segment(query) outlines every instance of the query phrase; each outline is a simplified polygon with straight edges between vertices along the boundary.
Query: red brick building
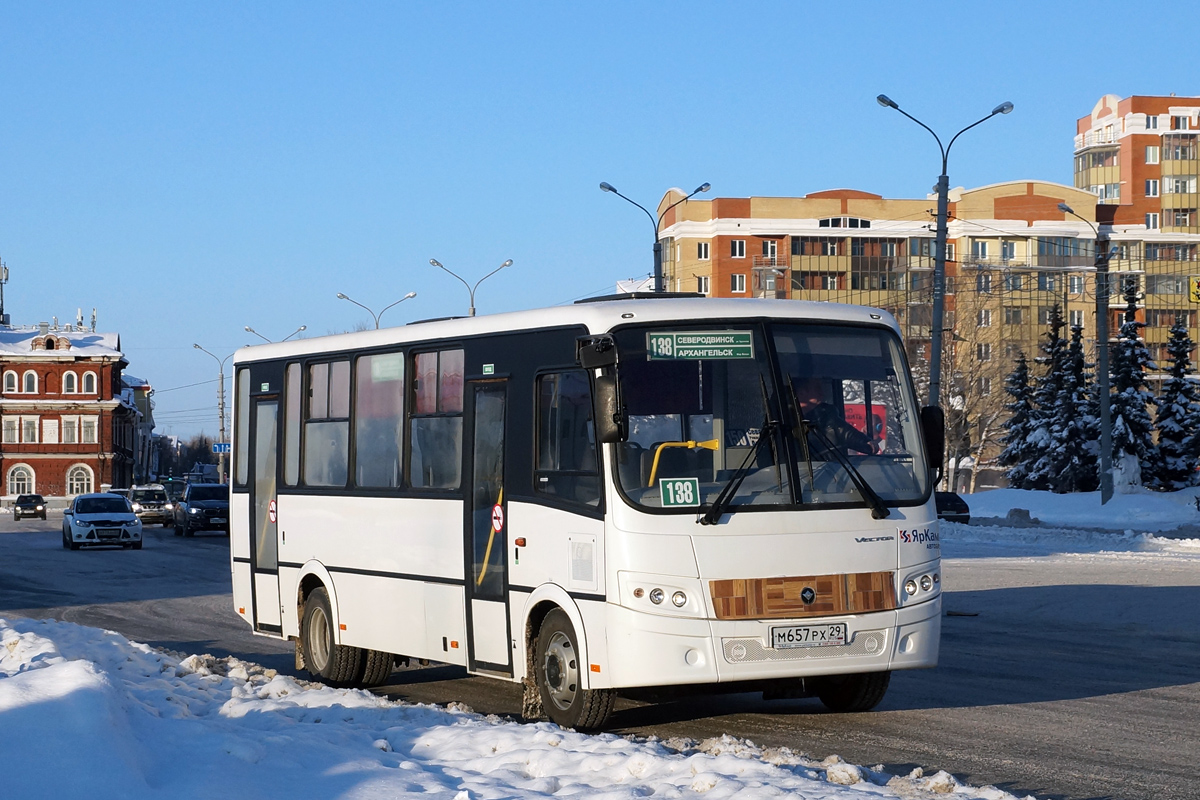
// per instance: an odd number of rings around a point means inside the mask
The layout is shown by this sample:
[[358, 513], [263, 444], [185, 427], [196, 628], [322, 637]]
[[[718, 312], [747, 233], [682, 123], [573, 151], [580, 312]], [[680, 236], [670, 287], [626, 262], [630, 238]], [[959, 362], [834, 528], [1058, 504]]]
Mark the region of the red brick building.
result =
[[122, 385], [121, 376], [127, 362], [121, 351], [118, 333], [96, 333], [80, 325], [61, 328], [44, 323], [37, 326], [0, 327], [0, 473], [3, 494], [9, 498], [21, 493], [37, 493], [47, 496], [69, 496], [110, 487], [128, 487], [134, 474], [134, 439], [138, 413], [131, 391]]

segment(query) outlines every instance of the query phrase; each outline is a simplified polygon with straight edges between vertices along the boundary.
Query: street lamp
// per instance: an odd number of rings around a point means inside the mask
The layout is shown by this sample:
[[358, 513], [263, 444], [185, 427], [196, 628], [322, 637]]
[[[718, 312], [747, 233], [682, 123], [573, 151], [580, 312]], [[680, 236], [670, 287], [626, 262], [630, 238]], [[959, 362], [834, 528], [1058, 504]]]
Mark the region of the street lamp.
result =
[[600, 182], [599, 187], [602, 191], [615, 194], [643, 211], [650, 219], [654, 228], [653, 263], [653, 292], [664, 292], [663, 284], [662, 263], [662, 245], [659, 239], [659, 230], [663, 218], [669, 211], [698, 193], [708, 191], [711, 186], [708, 182], [702, 184], [685, 197], [667, 207], [657, 218], [644, 207], [622, 194], [607, 182]]
[[[244, 330], [253, 334], [264, 340], [266, 342], [273, 343], [273, 341], [264, 336], [251, 327], [249, 326], [244, 326]], [[298, 334], [306, 330], [307, 325], [301, 325], [297, 330], [280, 340], [282, 342], [286, 341]]]
[[468, 289], [470, 297], [469, 302], [469, 316], [473, 318], [476, 314], [474, 297], [476, 289], [485, 280], [503, 269], [512, 265], [514, 260], [508, 259], [497, 268], [477, 281], [473, 287], [468, 284], [463, 278], [447, 268], [435, 259], [430, 258], [430, 264], [443, 270], [457, 279], [465, 285]]
[[[219, 421], [219, 443], [226, 444], [224, 375], [223, 368], [225, 363], [233, 354], [228, 355], [223, 360], [198, 344], [194, 344], [193, 347], [213, 357], [218, 363], [219, 369], [218, 405]], [[219, 482], [225, 483], [225, 454], [222, 447], [222, 451], [218, 453], [218, 462]]]
[[1113, 481], [1111, 467], [1112, 434], [1110, 396], [1109, 349], [1109, 252], [1107, 239], [1092, 222], [1076, 213], [1068, 204], [1059, 202], [1058, 209], [1083, 221], [1094, 231], [1096, 245], [1095, 263], [1096, 275], [1096, 307], [1097, 375], [1100, 415], [1100, 481], [1101, 505], [1105, 504], [1113, 497]]
[[902, 109], [886, 95], [879, 94], [876, 101], [882, 106], [894, 109], [929, 132], [938, 144], [942, 158], [942, 168], [937, 185], [937, 221], [935, 243], [935, 259], [931, 329], [930, 381], [928, 405], [936, 407], [940, 406], [941, 362], [942, 335], [944, 320], [945, 271], [948, 207], [948, 187], [947, 162], [950, 149], [961, 134], [999, 114], [1009, 114], [1013, 109], [1013, 104], [1007, 101], [997, 106], [986, 116], [957, 132], [947, 145], [943, 146], [942, 141], [932, 129]]
[[347, 301], [368, 311], [372, 316], [374, 320], [376, 330], [380, 329], [380, 319], [383, 313], [389, 309], [403, 302], [416, 296], [416, 292], [410, 292], [400, 299], [386, 306], [377, 314], [366, 306], [339, 292], [336, 297]]

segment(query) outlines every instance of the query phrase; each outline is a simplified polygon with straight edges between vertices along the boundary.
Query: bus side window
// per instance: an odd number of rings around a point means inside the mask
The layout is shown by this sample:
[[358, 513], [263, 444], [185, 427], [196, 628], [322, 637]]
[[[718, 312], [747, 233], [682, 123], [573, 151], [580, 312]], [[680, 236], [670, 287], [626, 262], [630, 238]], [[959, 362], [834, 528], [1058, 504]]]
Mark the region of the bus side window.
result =
[[237, 413], [235, 427], [236, 458], [235, 462], [234, 479], [235, 484], [241, 486], [246, 485], [248, 478], [249, 450], [250, 388], [250, 369], [242, 368], [237, 371], [236, 383], [237, 401]]
[[309, 486], [346, 486], [348, 472], [349, 394], [349, 360], [309, 365], [309, 383], [308, 410], [304, 430], [304, 456], [303, 463], [304, 483]]
[[384, 354], [360, 357], [356, 363], [355, 424], [355, 482], [358, 487], [399, 488], [402, 475], [403, 415], [404, 399], [404, 365], [405, 357], [403, 353]]
[[300, 438], [302, 405], [301, 400], [301, 367], [299, 363], [289, 363], [286, 369], [286, 390], [284, 408], [285, 416], [284, 453], [284, 485], [295, 486], [299, 483], [300, 467]]
[[582, 369], [539, 376], [537, 380], [537, 438], [534, 488], [538, 493], [594, 507], [599, 506], [599, 485], [597, 448], [592, 420], [592, 404], [588, 377]]
[[409, 482], [413, 488], [457, 489], [460, 485], [461, 473], [464, 354], [462, 349], [415, 354], [412, 360], [413, 396], [411, 410]]

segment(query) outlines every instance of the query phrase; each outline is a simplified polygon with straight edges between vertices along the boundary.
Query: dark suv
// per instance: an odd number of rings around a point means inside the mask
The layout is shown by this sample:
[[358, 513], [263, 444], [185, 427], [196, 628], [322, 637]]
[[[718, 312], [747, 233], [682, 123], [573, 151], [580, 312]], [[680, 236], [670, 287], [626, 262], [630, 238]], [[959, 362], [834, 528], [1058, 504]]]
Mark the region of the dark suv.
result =
[[221, 484], [195, 483], [187, 486], [183, 495], [175, 505], [174, 512], [174, 533], [178, 536], [193, 536], [197, 530], [220, 530], [229, 535], [229, 486]]
[[13, 506], [14, 521], [19, 520], [23, 517], [39, 517], [44, 520], [46, 519], [46, 503], [41, 495], [33, 494], [19, 495]]

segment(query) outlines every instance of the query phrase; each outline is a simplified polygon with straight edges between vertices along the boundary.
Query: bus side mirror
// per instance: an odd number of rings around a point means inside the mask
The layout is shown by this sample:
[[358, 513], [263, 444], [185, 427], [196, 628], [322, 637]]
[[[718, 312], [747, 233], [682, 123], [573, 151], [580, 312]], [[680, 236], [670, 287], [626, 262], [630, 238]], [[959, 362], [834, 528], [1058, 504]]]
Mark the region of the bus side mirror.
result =
[[930, 467], [936, 470], [937, 480], [941, 480], [945, 451], [945, 417], [943, 409], [937, 406], [926, 406], [921, 409], [921, 422], [927, 457]]
[[577, 362], [583, 368], [589, 370], [614, 366], [617, 360], [617, 352], [612, 337], [607, 335], [600, 336], [585, 336], [577, 338]]
[[602, 375], [594, 378], [595, 394], [595, 412], [594, 416], [598, 441], [602, 443], [616, 443], [626, 440], [625, 421], [619, 407], [616, 379], [613, 375]]

